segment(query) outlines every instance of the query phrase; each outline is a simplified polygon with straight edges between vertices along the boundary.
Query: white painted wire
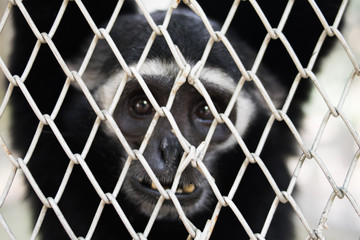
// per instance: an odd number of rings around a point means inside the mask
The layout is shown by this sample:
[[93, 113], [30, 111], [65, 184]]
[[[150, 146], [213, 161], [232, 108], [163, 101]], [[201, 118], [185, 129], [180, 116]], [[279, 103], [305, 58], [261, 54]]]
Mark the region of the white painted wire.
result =
[[[215, 32], [203, 10], [196, 0], [183, 0], [202, 19], [210, 37], [202, 58], [192, 67], [186, 61], [168, 33], [167, 28], [172, 14], [176, 9], [179, 2], [174, 0], [167, 11], [165, 19], [161, 25], [157, 25], [140, 0], [135, 0], [153, 31], [137, 66], [133, 67], [127, 65], [120, 52], [116, 47], [109, 33], [123, 4], [123, 0], [118, 2], [106, 28], [98, 28], [81, 0], [74, 0], [95, 35], [82, 64], [78, 71], [69, 68], [66, 64], [52, 39], [60, 23], [69, 1], [64, 1], [51, 28], [48, 33], [40, 33], [21, 0], [9, 0], [7, 7], [0, 21], [0, 35], [8, 21], [11, 10], [15, 7], [19, 8], [37, 40], [22, 76], [13, 75], [0, 57], [0, 68], [8, 82], [8, 87], [0, 106], [0, 118], [2, 117], [14, 88], [19, 87], [39, 120], [39, 124], [26, 155], [21, 158], [16, 158], [0, 135], [1, 148], [12, 166], [5, 189], [0, 189], [0, 210], [6, 200], [18, 169], [22, 170], [26, 178], [43, 204], [43, 208], [34, 227], [31, 239], [36, 239], [48, 208], [52, 208], [71, 239], [84, 239], [75, 235], [57, 204], [60, 200], [75, 163], [80, 165], [99, 196], [101, 200], [85, 239], [90, 239], [101, 216], [105, 204], [112, 204], [128, 230], [133, 239], [146, 239], [165, 199], [171, 199], [191, 239], [209, 239], [221, 209], [225, 207], [229, 207], [247, 232], [250, 239], [264, 239], [274, 214], [279, 204], [289, 202], [308, 234], [307, 239], [323, 239], [322, 231], [326, 228], [326, 220], [335, 200], [349, 201], [356, 214], [360, 216], [359, 200], [354, 197], [348, 187], [359, 161], [360, 151], [360, 138], [353, 124], [342, 109], [353, 81], [359, 81], [360, 65], [338, 27], [347, 4], [346, 0], [341, 5], [338, 15], [333, 24], [328, 23], [314, 0], [308, 0], [309, 4], [314, 10], [324, 28], [314, 52], [318, 52], [327, 36], [334, 36], [341, 44], [353, 66], [353, 73], [346, 84], [339, 102], [335, 103], [330, 100], [325, 89], [312, 71], [317, 54], [312, 56], [307, 67], [302, 66], [295, 52], [282, 31], [295, 1], [289, 0], [278, 26], [271, 26], [256, 0], [250, 0], [251, 4], [266, 28], [267, 32], [252, 69], [246, 69], [227, 38], [226, 33], [237, 10], [241, 4], [241, 0], [235, 0], [220, 32]], [[200, 146], [192, 146], [181, 133], [170, 110], [177, 91], [186, 80], [205, 98], [215, 119], [209, 131], [213, 132], [218, 124], [223, 123], [227, 125], [245, 154], [246, 158], [228, 194], [223, 196], [202, 160], [211, 139], [207, 138]], [[144, 232], [136, 233], [116, 198], [122, 186], [128, 170], [132, 161], [140, 161], [161, 195]], [[156, 112], [145, 139], [139, 149], [132, 149], [114, 120], [112, 114], [125, 86], [128, 77], [135, 77], [141, 86]], [[215, 40], [222, 43], [230, 53], [243, 76], [225, 113], [218, 112], [211, 98], [198, 78]], [[113, 193], [107, 193], [102, 190], [86, 163], [86, 156], [95, 137], [98, 127], [102, 121], [107, 121], [115, 133], [128, 156]], [[68, 167], [55, 198], [45, 196], [33, 177], [27, 165], [36, 146], [44, 125], [49, 125], [69, 159]], [[266, 126], [258, 147], [254, 153], [249, 150], [228, 116], [245, 80], [254, 82], [267, 104], [272, 114]], [[83, 74], [100, 38], [107, 42], [126, 74], [117, 91], [110, 109], [101, 109], [96, 102], [82, 79]], [[58, 128], [55, 121], [58, 112], [65, 98], [70, 85], [73, 80], [77, 82], [97, 116], [93, 129], [81, 154], [72, 152]], [[249, 164], [256, 164], [260, 167], [273, 189], [276, 196], [260, 234], [253, 232], [241, 212], [232, 199]], [[42, 45], [47, 43], [67, 77], [58, 101], [51, 116], [42, 113], [24, 83]], [[302, 151], [287, 191], [281, 191], [266, 165], [261, 159], [260, 154], [274, 121], [285, 121]], [[171, 189], [164, 189], [144, 157], [143, 153], [160, 117], [166, 117], [185, 152]], [[294, 83], [288, 94], [287, 100], [282, 109], [277, 109], [256, 73], [269, 42], [278, 38], [287, 50], [298, 71], [298, 76], [294, 79]], [[181, 173], [190, 164], [198, 169], [208, 181], [218, 201], [212, 217], [207, 223], [204, 229], [200, 229], [189, 221], [175, 193]], [[166, 106], [159, 105], [146, 84], [139, 71], [149, 52], [155, 37], [164, 37], [180, 70], [171, 95]], [[310, 148], [304, 143], [299, 132], [287, 114], [300, 79], [309, 77], [328, 107], [313, 143]], [[311, 226], [292, 194], [305, 159], [317, 162], [333, 191], [330, 196], [317, 226]], [[358, 147], [343, 183], [337, 182], [316, 150], [330, 118], [339, 118], [350, 133]], [[0, 212], [0, 225], [5, 231], [10, 239], [16, 239], [4, 216]]]

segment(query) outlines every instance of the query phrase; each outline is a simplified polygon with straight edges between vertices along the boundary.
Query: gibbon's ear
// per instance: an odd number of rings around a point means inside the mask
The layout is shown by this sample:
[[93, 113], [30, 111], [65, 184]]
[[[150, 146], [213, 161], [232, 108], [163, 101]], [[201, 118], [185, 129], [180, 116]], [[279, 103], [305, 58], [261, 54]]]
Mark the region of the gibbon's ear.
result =
[[[296, 55], [304, 68], [308, 65], [309, 60], [313, 54], [315, 46], [324, 28], [314, 10], [308, 1], [294, 1], [292, 8], [281, 32], [294, 50]], [[251, 2], [252, 1], [240, 1], [234, 18], [229, 28], [238, 35], [251, 47], [256, 51], [259, 50], [268, 32]], [[263, 64], [281, 79], [284, 85], [290, 87], [298, 71], [280, 39], [270, 40], [270, 42], [263, 59]], [[289, 1], [275, 0], [276, 1], [261, 0], [256, 1], [264, 14], [272, 29], [279, 29], [280, 20], [285, 20], [285, 10]], [[208, 17], [223, 23], [234, 1], [230, 0], [219, 1], [197, 0]], [[333, 24], [342, 0], [317, 0], [316, 3], [330, 26]], [[329, 36], [319, 54], [320, 59], [328, 52], [333, 42]]]

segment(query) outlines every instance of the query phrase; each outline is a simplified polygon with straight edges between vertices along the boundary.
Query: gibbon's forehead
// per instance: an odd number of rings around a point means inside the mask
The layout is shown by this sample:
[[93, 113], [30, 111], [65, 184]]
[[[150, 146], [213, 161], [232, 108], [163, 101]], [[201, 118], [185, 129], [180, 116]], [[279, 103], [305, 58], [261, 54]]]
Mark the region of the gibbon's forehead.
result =
[[[226, 92], [232, 93], [235, 89], [236, 85], [230, 76], [221, 70], [217, 68], [206, 67], [201, 71], [200, 78], [204, 85], [211, 85], [220, 90]], [[173, 77], [174, 81], [176, 76], [179, 71], [179, 67], [174, 63], [164, 63], [159, 60], [149, 60], [142, 66], [139, 72], [143, 75], [156, 76], [168, 76]]]
[[[160, 60], [156, 59], [152, 60], [145, 61], [141, 68], [139, 69], [139, 73], [143, 76], [153, 76], [149, 79], [145, 78], [145, 82], [147, 80], [152, 80], [157, 81], [157, 84], [163, 88], [167, 88], [170, 90], [180, 69], [175, 63], [167, 63]], [[236, 85], [232, 78], [227, 74], [221, 70], [217, 68], [204, 67], [201, 73], [199, 78], [206, 88], [210, 88], [220, 93], [230, 96], [233, 94]], [[112, 76], [101, 86], [96, 90], [97, 99], [102, 99], [102, 107], [106, 108], [110, 106], [113, 97], [118, 87], [121, 80], [123, 79], [125, 72], [121, 70]], [[131, 78], [127, 82], [138, 81], [134, 78]]]

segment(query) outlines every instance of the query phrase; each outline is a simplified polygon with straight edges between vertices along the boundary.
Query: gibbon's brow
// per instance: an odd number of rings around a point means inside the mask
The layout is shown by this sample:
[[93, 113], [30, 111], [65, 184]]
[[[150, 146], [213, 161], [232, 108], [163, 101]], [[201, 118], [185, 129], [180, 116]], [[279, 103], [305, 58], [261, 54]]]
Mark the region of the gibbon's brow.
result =
[[207, 82], [206, 80], [202, 82], [205, 88], [211, 97], [218, 97], [225, 101], [229, 100], [233, 94], [233, 90], [236, 88], [234, 86], [234, 89], [230, 89], [229, 87], [225, 87], [222, 85], [212, 82]]
[[[166, 91], [170, 91], [173, 85], [174, 81], [165, 76], [159, 75], [142, 75], [142, 77], [149, 88], [151, 90]], [[126, 90], [124, 94], [129, 93], [140, 90], [140, 88], [143, 92], [143, 90], [140, 84], [136, 78], [131, 78], [133, 79], [129, 79], [125, 87]]]
[[[169, 77], [160, 75], [143, 75], [142, 77], [151, 91], [159, 91], [163, 94], [168, 94], [173, 86], [174, 80]], [[232, 87], [235, 89], [234, 85], [230, 83], [228, 85], [224, 86], [213, 81], [209, 82], [210, 81], [200, 79], [200, 80], [208, 93], [211, 97], [219, 97], [225, 101], [231, 98], [233, 91]], [[124, 95], [130, 94], [137, 91], [143, 91], [138, 81], [134, 78], [128, 80], [126, 87], [126, 92], [125, 90]], [[193, 88], [196, 93], [197, 91], [194, 86]], [[220, 82], [223, 83], [223, 81]]]

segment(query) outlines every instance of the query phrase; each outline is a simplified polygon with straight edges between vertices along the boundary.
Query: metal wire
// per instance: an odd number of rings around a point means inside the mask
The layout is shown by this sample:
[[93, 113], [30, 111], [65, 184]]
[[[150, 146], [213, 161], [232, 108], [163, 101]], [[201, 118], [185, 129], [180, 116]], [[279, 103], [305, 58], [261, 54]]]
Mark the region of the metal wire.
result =
[[[48, 208], [52, 208], [71, 239], [84, 239], [74, 233], [57, 204], [61, 197], [76, 163], [82, 168], [100, 198], [99, 206], [85, 239], [91, 239], [106, 203], [112, 205], [125, 225], [133, 239], [146, 239], [165, 199], [171, 200], [185, 228], [189, 233], [189, 239], [209, 239], [221, 209], [227, 207], [231, 209], [248, 234], [250, 239], [264, 239], [278, 205], [289, 202], [302, 224], [308, 235], [305, 239], [324, 239], [323, 231], [326, 227], [328, 216], [332, 209], [334, 200], [349, 201], [355, 213], [360, 217], [359, 199], [356, 199], [348, 187], [360, 158], [360, 138], [352, 121], [348, 118], [343, 106], [353, 82], [359, 81], [360, 65], [338, 27], [348, 1], [343, 1], [334, 23], [328, 23], [314, 0], [308, 0], [309, 4], [313, 9], [324, 29], [313, 52], [318, 52], [327, 36], [336, 38], [341, 44], [353, 66], [353, 73], [343, 87], [343, 92], [339, 101], [335, 103], [328, 97], [327, 92], [312, 70], [318, 54], [313, 55], [306, 67], [301, 64], [293, 48], [282, 31], [293, 6], [294, 1], [289, 0], [278, 26], [271, 26], [256, 0], [249, 0], [266, 29], [267, 33], [251, 69], [246, 69], [225, 35], [241, 2], [240, 0], [235, 0], [220, 32], [213, 29], [206, 14], [196, 0], [183, 0], [202, 20], [210, 36], [202, 58], [192, 67], [186, 61], [168, 33], [167, 28], [172, 14], [180, 3], [174, 0], [167, 11], [163, 24], [157, 25], [140, 0], [135, 0], [153, 32], [136, 67], [128, 65], [115, 45], [109, 33], [124, 2], [119, 1], [106, 28], [98, 28], [81, 0], [74, 0], [95, 35], [79, 70], [75, 70], [68, 67], [52, 39], [58, 28], [69, 1], [64, 1], [49, 32], [41, 33], [36, 26], [21, 0], [10, 0], [0, 22], [0, 35], [9, 20], [9, 15], [13, 8], [19, 8], [37, 40], [22, 76], [13, 75], [0, 57], [0, 68], [8, 82], [8, 88], [1, 102], [0, 113], [1, 118], [15, 87], [19, 87], [40, 122], [26, 155], [21, 157], [14, 156], [11, 149], [0, 135], [0, 146], [12, 166], [5, 189], [0, 189], [0, 210], [6, 200], [17, 172], [21, 170], [44, 206], [32, 233], [31, 239], [36, 239]], [[136, 233], [116, 198], [122, 186], [132, 161], [139, 161], [157, 188], [161, 195], [144, 232]], [[135, 78], [141, 86], [156, 112], [152, 122], [139, 149], [132, 149], [114, 120], [112, 114], [129, 77]], [[214, 42], [221, 42], [230, 53], [243, 76], [239, 83], [225, 113], [218, 112], [210, 96], [198, 78]], [[223, 197], [211, 175], [202, 160], [217, 124], [225, 124], [230, 130], [246, 157], [228, 194]], [[129, 156], [126, 161], [113, 193], [103, 191], [86, 163], [86, 156], [102, 121], [106, 121]], [[44, 125], [48, 124], [68, 157], [69, 164], [55, 198], [45, 196], [33, 177], [27, 165], [36, 146]], [[199, 146], [192, 146], [181, 133], [170, 110], [177, 91], [185, 81], [192, 85], [205, 99], [215, 119], [209, 130], [209, 137]], [[261, 232], [254, 233], [232, 199], [249, 164], [257, 164], [268, 180], [276, 195]], [[40, 46], [47, 43], [67, 77], [67, 79], [51, 116], [42, 113], [24, 83], [35, 60]], [[97, 118], [82, 153], [72, 152], [58, 128], [55, 119], [70, 86], [74, 81], [78, 83], [80, 88], [96, 114]], [[171, 189], [164, 189], [144, 157], [143, 153], [154, 130], [159, 118], [167, 118], [175, 134], [185, 151]], [[272, 114], [265, 128], [255, 153], [249, 150], [234, 125], [228, 117], [241, 90], [245, 80], [255, 85], [266, 102]], [[84, 72], [97, 44], [102, 39], [107, 42], [125, 73], [124, 77], [119, 86], [109, 109], [103, 109], [98, 105], [82, 78]], [[281, 191], [260, 155], [274, 121], [284, 121], [292, 132], [302, 152], [286, 191]], [[175, 194], [181, 173], [188, 166], [195, 167], [205, 176], [218, 202], [212, 217], [202, 230], [190, 222]], [[284, 105], [278, 110], [263, 85], [257, 71], [269, 43], [276, 39], [280, 40], [288, 52], [298, 71]], [[160, 36], [164, 37], [179, 68], [179, 72], [166, 107], [159, 105], [139, 72], [151, 48], [154, 39]], [[286, 114], [289, 109], [300, 79], [309, 77], [328, 108], [314, 140], [310, 147], [306, 146], [299, 132]], [[322, 171], [332, 190], [317, 226], [312, 226], [305, 217], [298, 203], [292, 194], [305, 161], [315, 161]], [[336, 181], [317, 150], [330, 118], [339, 118], [351, 135], [358, 148], [352, 160], [343, 183]], [[0, 211], [0, 224], [10, 239], [16, 239], [9, 225]]]

